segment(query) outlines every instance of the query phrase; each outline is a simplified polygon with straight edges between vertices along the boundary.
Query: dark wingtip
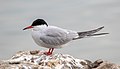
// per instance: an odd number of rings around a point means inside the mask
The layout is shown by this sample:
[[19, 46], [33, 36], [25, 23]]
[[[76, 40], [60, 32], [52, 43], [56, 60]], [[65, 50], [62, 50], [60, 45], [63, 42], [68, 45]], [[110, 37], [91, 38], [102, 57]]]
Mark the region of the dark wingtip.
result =
[[103, 26], [98, 29], [103, 29], [105, 27]]

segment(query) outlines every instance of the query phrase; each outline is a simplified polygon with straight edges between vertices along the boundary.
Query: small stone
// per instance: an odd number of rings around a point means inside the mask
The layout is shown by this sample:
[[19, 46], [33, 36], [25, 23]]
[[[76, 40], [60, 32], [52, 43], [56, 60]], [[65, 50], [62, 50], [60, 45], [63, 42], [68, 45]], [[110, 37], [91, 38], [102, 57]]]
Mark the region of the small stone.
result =
[[31, 56], [32, 55], [35, 55], [39, 53], [41, 51], [38, 50], [34, 50], [36, 51], [30, 51]]
[[103, 64], [103, 60], [101, 59], [96, 60], [93, 64], [92, 62], [91, 66], [93, 68], [97, 68], [102, 62]]
[[104, 61], [97, 67], [93, 69], [120, 69], [119, 65], [112, 63], [111, 63], [107, 61]]
[[20, 64], [20, 62], [9, 62], [9, 64]]

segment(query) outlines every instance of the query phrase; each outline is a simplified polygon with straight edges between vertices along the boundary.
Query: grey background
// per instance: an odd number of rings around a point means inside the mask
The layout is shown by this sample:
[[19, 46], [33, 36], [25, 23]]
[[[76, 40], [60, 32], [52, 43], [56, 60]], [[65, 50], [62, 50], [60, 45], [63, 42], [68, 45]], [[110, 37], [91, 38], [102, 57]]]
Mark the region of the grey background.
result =
[[0, 0], [0, 59], [7, 59], [11, 57], [14, 53], [23, 50], [48, 50], [45, 48], [43, 48], [35, 44], [35, 43], [32, 39], [31, 34], [31, 30], [23, 31], [22, 29], [27, 26], [31, 25], [32, 21], [38, 18], [42, 18], [46, 20], [47, 21], [49, 25], [55, 25], [62, 28], [74, 30], [79, 31], [84, 31], [93, 29], [101, 26], [105, 26], [105, 28], [101, 31], [99, 32], [108, 32], [111, 34], [102, 37], [88, 38], [83, 39], [79, 40], [73, 41], [64, 46], [64, 48], [55, 50], [54, 53], [62, 53], [69, 54], [77, 58], [84, 59], [94, 60], [98, 59], [102, 59], [110, 61], [116, 63], [120, 64], [120, 54], [119, 56], [120, 50], [120, 36], [119, 38], [120, 33], [119, 29], [120, 29], [120, 4], [120, 0]]

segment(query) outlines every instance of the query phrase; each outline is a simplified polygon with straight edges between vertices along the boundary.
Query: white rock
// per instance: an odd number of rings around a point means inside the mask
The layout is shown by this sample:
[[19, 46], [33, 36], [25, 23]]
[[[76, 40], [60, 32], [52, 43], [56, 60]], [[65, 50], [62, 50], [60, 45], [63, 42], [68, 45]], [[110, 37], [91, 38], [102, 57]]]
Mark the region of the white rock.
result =
[[82, 69], [84, 67], [81, 63], [81, 61], [87, 63], [87, 62], [83, 60], [77, 59], [67, 54], [54, 54], [49, 56], [42, 53], [39, 54], [39, 53], [32, 55], [34, 54], [32, 54], [28, 51], [22, 51], [24, 52], [19, 52], [12, 57], [11, 59], [7, 60], [5, 60], [11, 64], [21, 64], [21, 67], [25, 69], [30, 69], [33, 67], [29, 67], [33, 65], [38, 65], [38, 68], [49, 69], [49, 68], [54, 69], [67, 69], [65, 68], [69, 69], [73, 69], [75, 68]]

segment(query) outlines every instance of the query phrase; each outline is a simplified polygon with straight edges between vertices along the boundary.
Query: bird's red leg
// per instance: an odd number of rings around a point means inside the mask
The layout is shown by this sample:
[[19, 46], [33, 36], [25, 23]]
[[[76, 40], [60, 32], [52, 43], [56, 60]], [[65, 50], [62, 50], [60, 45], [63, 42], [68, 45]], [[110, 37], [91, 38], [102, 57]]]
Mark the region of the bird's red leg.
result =
[[54, 49], [55, 48], [49, 48], [49, 51], [44, 53], [44, 54], [49, 55], [51, 55]]
[[47, 51], [48, 54], [51, 53], [51, 49], [50, 47], [48, 53]]
[[51, 48], [51, 55], [52, 53], [54, 49], [55, 48]]

